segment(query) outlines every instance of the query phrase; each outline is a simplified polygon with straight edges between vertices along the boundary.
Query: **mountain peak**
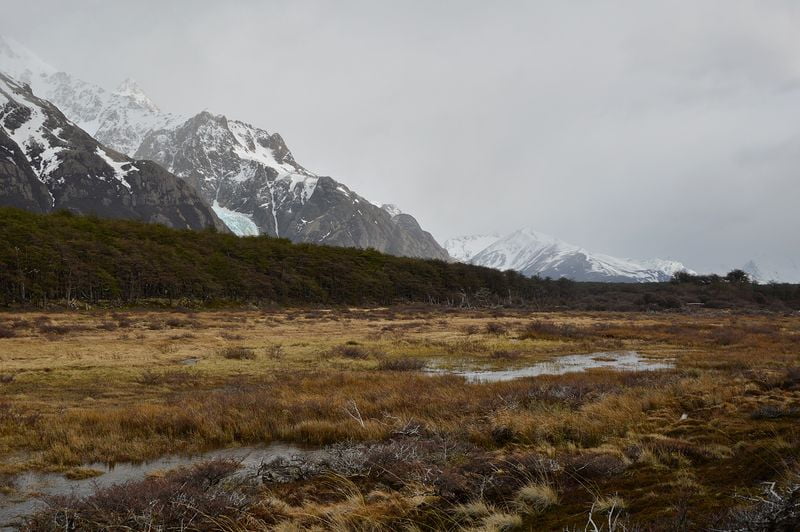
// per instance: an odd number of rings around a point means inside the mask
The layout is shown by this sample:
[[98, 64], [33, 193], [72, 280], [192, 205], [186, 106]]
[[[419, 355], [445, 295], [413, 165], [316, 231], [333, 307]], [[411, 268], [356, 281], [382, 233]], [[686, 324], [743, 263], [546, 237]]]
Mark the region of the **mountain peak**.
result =
[[666, 281], [677, 271], [687, 270], [680, 262], [655, 259], [643, 260], [623, 259], [589, 251], [546, 234], [538, 232], [533, 227], [527, 226], [501, 238], [482, 235], [452, 239], [445, 242], [445, 247], [455, 259], [502, 270], [515, 270], [528, 276], [537, 275], [555, 278], [565, 277], [583, 281], [645, 282]]
[[519, 229], [503, 239], [509, 240], [526, 241], [529, 246], [534, 243], [538, 246], [544, 247], [547, 246], [557, 246], [562, 247], [577, 248], [553, 236], [537, 231], [531, 226], [526, 226]]
[[755, 261], [752, 259], [743, 265], [741, 269], [748, 274], [751, 280], [759, 283], [763, 283], [767, 281], [767, 280]]
[[146, 94], [135, 80], [131, 78], [126, 78], [115, 90], [113, 94], [117, 96], [122, 97], [129, 100], [137, 106], [141, 107], [156, 113], [160, 112], [159, 108], [156, 105]]
[[390, 216], [394, 217], [398, 215], [403, 214], [403, 210], [399, 209], [397, 205], [393, 204], [384, 204], [380, 206], [382, 210], [386, 211]]

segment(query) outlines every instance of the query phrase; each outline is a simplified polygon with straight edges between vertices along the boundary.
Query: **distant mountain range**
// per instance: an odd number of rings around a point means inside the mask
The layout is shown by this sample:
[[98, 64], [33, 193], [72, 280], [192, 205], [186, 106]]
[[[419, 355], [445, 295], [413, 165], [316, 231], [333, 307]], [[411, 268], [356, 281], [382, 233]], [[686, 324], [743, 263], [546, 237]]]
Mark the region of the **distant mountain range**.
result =
[[[108, 148], [109, 157], [127, 156], [156, 162], [167, 170], [164, 174], [168, 183], [175, 174], [203, 199], [198, 204], [214, 209], [213, 224], [219, 224], [219, 218], [233, 232], [242, 235], [264, 234], [289, 238], [296, 242], [371, 248], [391, 254], [427, 258], [448, 259], [446, 251], [408, 214], [391, 212], [371, 203], [335, 179], [310, 172], [297, 163], [280, 135], [226, 117], [205, 112], [189, 117], [183, 117], [163, 112], [133, 80], [125, 80], [115, 91], [109, 91], [56, 69], [16, 42], [0, 37], [0, 71], [28, 86], [19, 88], [53, 103], [76, 127], [92, 136], [94, 143]], [[117, 203], [113, 202], [107, 206], [88, 204], [79, 209], [62, 202], [49, 208], [66, 208], [108, 216], [141, 218], [141, 214], [116, 209]], [[43, 183], [48, 179], [39, 168], [32, 168], [34, 175]], [[83, 188], [81, 193], [90, 200], [95, 194], [94, 189]], [[2, 204], [18, 206], [7, 194]], [[53, 161], [60, 164], [61, 152], [56, 152]], [[78, 182], [68, 180], [78, 190]], [[164, 197], [165, 206], [173, 200]]]
[[528, 228], [524, 228], [502, 237], [491, 235], [476, 235], [459, 237], [445, 241], [444, 246], [452, 256], [463, 262], [504, 270], [515, 270], [525, 275], [555, 278], [563, 277], [579, 281], [620, 282], [666, 282], [678, 271], [690, 271], [680, 262], [657, 259], [645, 260], [623, 259], [592, 252]]

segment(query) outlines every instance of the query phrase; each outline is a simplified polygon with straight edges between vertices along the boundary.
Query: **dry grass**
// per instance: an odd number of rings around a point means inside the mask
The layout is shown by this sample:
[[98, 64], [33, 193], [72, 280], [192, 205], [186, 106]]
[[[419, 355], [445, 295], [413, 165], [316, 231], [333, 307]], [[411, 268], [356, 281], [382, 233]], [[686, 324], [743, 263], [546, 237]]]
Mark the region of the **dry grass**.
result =
[[548, 484], [540, 482], [538, 483], [531, 483], [524, 486], [518, 491], [515, 500], [518, 507], [523, 513], [540, 513], [552, 506], [558, 504], [558, 495], [555, 489]]
[[[225, 311], [188, 314], [167, 312], [83, 313], [0, 315], [0, 329], [14, 333], [0, 337], [0, 470], [41, 469], [81, 472], [83, 463], [148, 459], [170, 453], [279, 440], [317, 445], [351, 441], [376, 442], [413, 438], [415, 452], [398, 461], [382, 455], [383, 470], [373, 465], [366, 476], [336, 480], [336, 485], [312, 483], [270, 488], [246, 514], [268, 529], [284, 527], [390, 529], [418, 526], [423, 529], [531, 527], [545, 530], [577, 527], [593, 502], [598, 512], [614, 507], [645, 524], [662, 522], [678, 504], [695, 523], [726, 510], [733, 492], [758, 488], [759, 482], [779, 478], [787, 465], [800, 458], [800, 351], [800, 320], [797, 316], [701, 314], [553, 314], [533, 316], [511, 312], [498, 316], [469, 311], [447, 314], [424, 309], [353, 309], [346, 312], [287, 312]], [[470, 385], [457, 376], [427, 376], [419, 371], [429, 362], [440, 367], [518, 367], [566, 354], [621, 349], [677, 360], [675, 371], [622, 373], [606, 370]], [[541, 472], [546, 459], [559, 464], [551, 479]], [[616, 492], [620, 501], [599, 496]]]

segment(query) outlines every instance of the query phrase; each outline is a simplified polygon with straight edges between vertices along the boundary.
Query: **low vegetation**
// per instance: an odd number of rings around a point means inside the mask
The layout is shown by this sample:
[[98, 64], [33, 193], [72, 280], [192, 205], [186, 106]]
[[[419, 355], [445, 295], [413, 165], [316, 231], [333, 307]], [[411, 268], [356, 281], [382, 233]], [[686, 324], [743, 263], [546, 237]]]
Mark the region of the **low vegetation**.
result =
[[[771, 519], [796, 525], [796, 465], [800, 457], [800, 317], [775, 313], [531, 313], [513, 310], [467, 310], [444, 312], [438, 307], [394, 307], [375, 309], [152, 311], [19, 312], [0, 314], [0, 326], [15, 333], [0, 339], [0, 489], [16, 497], [13, 479], [17, 471], [47, 470], [82, 479], [90, 463], [146, 460], [168, 454], [280, 441], [309, 446], [321, 452], [266, 463], [256, 469], [225, 463], [204, 464], [101, 490], [87, 498], [52, 498], [48, 509], [29, 518], [31, 530], [127, 528], [221, 530], [315, 529], [568, 529], [628, 530], [763, 529], [751, 524]], [[621, 372], [608, 369], [470, 385], [446, 369], [524, 367], [564, 354], [600, 352], [603, 360], [629, 349], [649, 358], [674, 361], [674, 370]]]
[[[176, 231], [159, 225], [78, 216], [65, 212], [41, 215], [0, 207], [0, 307], [83, 308], [89, 306], [204, 307], [248, 304], [270, 309], [280, 305], [387, 305], [414, 302], [461, 308], [514, 307], [540, 311], [564, 309], [634, 311], [708, 308], [765, 309], [782, 312], [800, 309], [800, 286], [785, 284], [757, 285], [747, 282], [746, 273], [734, 271], [726, 276], [677, 275], [672, 283], [632, 284], [576, 283], [568, 280], [530, 279], [516, 273], [456, 263], [396, 257], [373, 251], [300, 244], [265, 236], [242, 238], [210, 231]], [[70, 333], [61, 324], [42, 323], [42, 330], [53, 337]], [[505, 325], [493, 319], [482, 325], [489, 334], [503, 336]], [[156, 320], [149, 325], [154, 329], [175, 326]], [[0, 329], [0, 338], [15, 334], [13, 328]], [[192, 320], [183, 320], [178, 327], [192, 327]], [[548, 334], [552, 332], [532, 330], [532, 334]], [[100, 326], [114, 327], [110, 320]]]

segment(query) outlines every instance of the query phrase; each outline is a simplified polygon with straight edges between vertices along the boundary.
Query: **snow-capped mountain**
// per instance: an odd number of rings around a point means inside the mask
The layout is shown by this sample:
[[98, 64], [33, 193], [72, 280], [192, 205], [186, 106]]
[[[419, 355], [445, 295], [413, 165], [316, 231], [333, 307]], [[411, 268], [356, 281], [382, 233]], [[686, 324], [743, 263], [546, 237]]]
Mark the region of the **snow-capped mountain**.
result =
[[[667, 282], [677, 271], [689, 271], [680, 262], [657, 259], [644, 260], [622, 259], [592, 252], [525, 227], [500, 239], [485, 236], [461, 237], [449, 240], [448, 250], [453, 255], [469, 256], [464, 262], [504, 270], [515, 270], [525, 275], [555, 278], [564, 277], [578, 281], [631, 282]], [[489, 241], [484, 248], [476, 252], [473, 250]]]
[[153, 129], [167, 127], [186, 119], [167, 113], [163, 113], [132, 79], [126, 79], [114, 91], [107, 91], [101, 87], [76, 78], [51, 66], [22, 45], [11, 39], [0, 36], [0, 71], [21, 82], [29, 84], [36, 95], [53, 103], [71, 120], [82, 129], [106, 146], [130, 156], [134, 154], [146, 134]]
[[127, 218], [160, 223], [174, 227], [199, 229], [211, 226], [224, 231], [225, 226], [192, 187], [151, 161], [137, 161], [105, 147], [70, 121], [51, 103], [35, 96], [28, 85], [23, 85], [0, 73], [0, 205], [16, 207], [39, 212], [61, 209], [113, 218]]
[[429, 258], [448, 259], [446, 251], [409, 214], [392, 212], [373, 205], [341, 183], [308, 171], [296, 162], [280, 135], [219, 115], [203, 112], [188, 118], [162, 112], [133, 80], [127, 80], [112, 92], [59, 71], [16, 42], [0, 37], [0, 70], [31, 85], [35, 93], [55, 103], [66, 116], [105, 145], [128, 155], [155, 161], [191, 184], [203, 197], [232, 231], [240, 235], [265, 234], [289, 238], [293, 241], [377, 249], [392, 254]]
[[443, 246], [452, 258], [460, 262], [469, 262], [472, 257], [501, 238], [499, 234], [494, 233], [487, 235], [473, 235], [451, 238], [444, 241]]
[[423, 231], [411, 216], [377, 207], [332, 178], [314, 174], [297, 163], [281, 136], [224, 116], [203, 112], [175, 127], [151, 131], [145, 138], [136, 153], [136, 157], [154, 160], [190, 183], [211, 203], [218, 214], [238, 234], [264, 234], [288, 238], [294, 241], [376, 249], [398, 255], [446, 259], [447, 255], [429, 234]]
[[777, 258], [773, 257], [760, 256], [756, 259], [752, 259], [747, 262], [740, 268], [747, 273], [752, 281], [761, 284], [765, 284], [773, 282], [784, 283], [800, 283], [800, 264], [796, 259], [786, 256]]

